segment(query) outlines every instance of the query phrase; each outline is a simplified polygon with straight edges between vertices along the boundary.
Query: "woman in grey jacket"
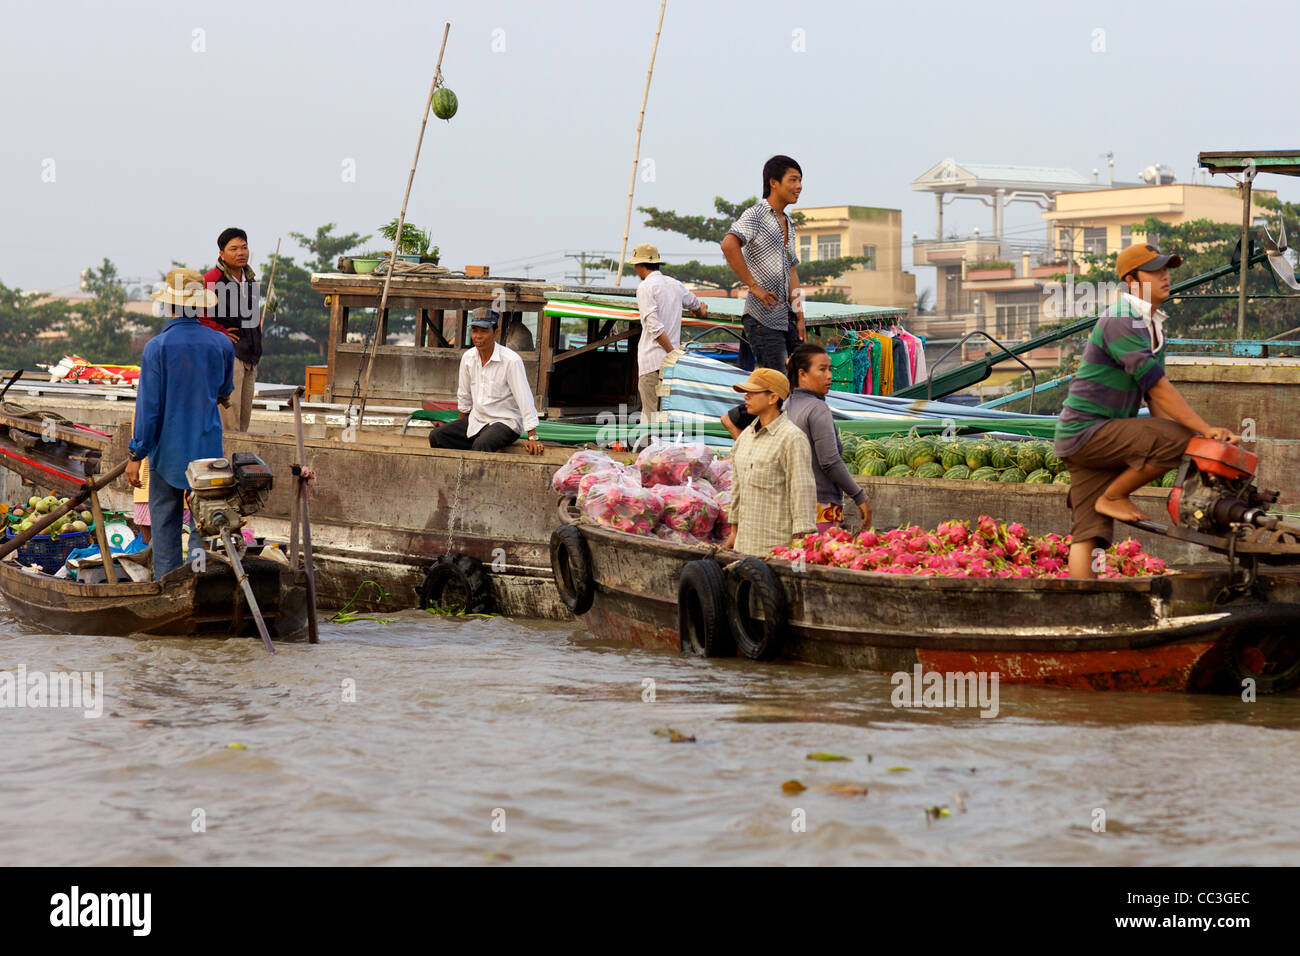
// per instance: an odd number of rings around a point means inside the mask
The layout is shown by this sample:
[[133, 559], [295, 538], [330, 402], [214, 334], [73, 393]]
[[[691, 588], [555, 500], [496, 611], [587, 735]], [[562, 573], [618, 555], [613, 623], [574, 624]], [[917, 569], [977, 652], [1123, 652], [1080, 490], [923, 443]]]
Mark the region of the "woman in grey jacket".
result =
[[805, 433], [812, 451], [812, 463], [817, 494], [817, 528], [821, 533], [839, 525], [843, 518], [843, 495], [850, 496], [859, 509], [864, 529], [871, 527], [872, 511], [865, 491], [857, 484], [842, 458], [842, 444], [830, 409], [825, 400], [833, 379], [829, 353], [820, 345], [804, 344], [796, 348], [787, 361], [787, 373], [791, 386], [791, 394], [785, 405], [786, 416]]

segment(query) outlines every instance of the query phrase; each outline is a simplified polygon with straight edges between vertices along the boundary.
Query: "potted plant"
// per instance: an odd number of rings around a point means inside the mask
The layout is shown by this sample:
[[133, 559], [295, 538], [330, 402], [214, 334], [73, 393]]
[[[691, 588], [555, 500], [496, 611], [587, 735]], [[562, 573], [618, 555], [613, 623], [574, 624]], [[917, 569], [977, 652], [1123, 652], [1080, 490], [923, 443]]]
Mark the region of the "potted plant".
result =
[[[402, 226], [400, 238], [397, 243], [398, 249], [398, 258], [408, 261], [437, 263], [439, 256], [438, 246], [430, 247], [431, 236], [430, 231], [420, 229], [412, 223], [406, 222]], [[397, 239], [397, 217], [389, 222], [379, 227], [380, 234], [390, 241]]]
[[999, 260], [982, 260], [969, 265], [967, 274], [969, 279], [1008, 279], [1014, 277], [1014, 267], [1012, 263]]

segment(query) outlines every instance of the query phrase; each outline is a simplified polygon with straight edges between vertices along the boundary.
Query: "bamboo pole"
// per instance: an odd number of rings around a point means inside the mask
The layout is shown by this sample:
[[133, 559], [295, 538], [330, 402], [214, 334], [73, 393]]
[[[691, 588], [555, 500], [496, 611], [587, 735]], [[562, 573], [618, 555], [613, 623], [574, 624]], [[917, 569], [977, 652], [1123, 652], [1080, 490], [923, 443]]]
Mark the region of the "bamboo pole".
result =
[[[376, 333], [367, 356], [364, 379], [356, 422], [359, 428], [363, 419], [373, 365], [378, 343], [378, 332], [383, 327], [391, 280], [396, 262], [408, 203], [419, 158], [433, 96], [436, 91], [441, 75], [440, 69], [450, 29], [449, 21], [446, 25], [429, 93], [425, 99], [424, 112], [413, 160], [395, 232], [393, 248], [385, 275], [376, 324]], [[345, 423], [350, 423], [351, 401]]]
[[95, 524], [95, 539], [101, 553], [108, 583], [117, 584], [117, 572], [112, 558], [110, 546], [107, 537], [103, 512], [99, 502], [97, 491], [92, 490], [89, 494], [92, 518]]
[[57, 519], [75, 508], [92, 493], [108, 485], [126, 470], [128, 462], [124, 461], [92, 484], [87, 482], [74, 495], [70, 496], [68, 503], [49, 513], [30, 527], [27, 531], [22, 532], [0, 545], [0, 558], [10, 553], [52, 524]]
[[657, 51], [666, 4], [666, 0], [662, 0], [652, 48], [650, 61], [645, 82], [636, 132], [633, 163], [631, 172], [618, 270], [615, 283], [616, 288], [621, 285], [630, 228], [630, 221], [636, 177], [639, 164], [639, 151], [644, 117], [653, 69]]
[[281, 239], [277, 237], [277, 245], [273, 258], [266, 293], [263, 297], [261, 315], [259, 321], [259, 329], [264, 325], [265, 317], [273, 286], [274, 276], [280, 247]]
[[1245, 336], [1245, 327], [1247, 296], [1247, 277], [1250, 255], [1250, 232], [1252, 189], [1254, 172], [1253, 163], [1243, 177], [1243, 207], [1241, 237], [1238, 306], [1236, 338], [1241, 341]]

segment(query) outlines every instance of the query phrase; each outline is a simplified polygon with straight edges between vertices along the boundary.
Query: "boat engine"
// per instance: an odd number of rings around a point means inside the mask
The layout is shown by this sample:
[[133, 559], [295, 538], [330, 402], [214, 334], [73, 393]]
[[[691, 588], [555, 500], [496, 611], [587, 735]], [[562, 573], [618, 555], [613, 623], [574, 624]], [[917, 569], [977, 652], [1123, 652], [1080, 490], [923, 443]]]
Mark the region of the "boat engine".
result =
[[1194, 436], [1189, 442], [1168, 500], [1168, 512], [1174, 524], [1206, 534], [1225, 535], [1231, 533], [1233, 526], [1247, 525], [1272, 531], [1278, 530], [1279, 518], [1268, 513], [1267, 507], [1276, 502], [1279, 496], [1277, 491], [1255, 488], [1254, 475], [1259, 456], [1231, 444]]
[[197, 533], [205, 537], [223, 536], [230, 531], [241, 528], [245, 518], [264, 508], [273, 485], [273, 475], [268, 466], [255, 453], [237, 452], [230, 459], [222, 458], [193, 460], [187, 467], [186, 477], [192, 491], [190, 505], [192, 519]]

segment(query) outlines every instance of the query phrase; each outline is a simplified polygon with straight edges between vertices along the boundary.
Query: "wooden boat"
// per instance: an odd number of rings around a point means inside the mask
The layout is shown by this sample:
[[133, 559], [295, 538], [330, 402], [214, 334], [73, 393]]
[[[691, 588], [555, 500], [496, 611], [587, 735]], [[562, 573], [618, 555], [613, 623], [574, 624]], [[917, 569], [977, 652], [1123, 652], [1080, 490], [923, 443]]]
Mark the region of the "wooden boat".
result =
[[[25, 623], [67, 634], [114, 636], [136, 634], [215, 637], [258, 636], [257, 628], [230, 564], [218, 554], [208, 553], [203, 572], [196, 572], [187, 564], [156, 581], [89, 584], [57, 577], [20, 565], [12, 554], [0, 561], [0, 593], [13, 616]], [[281, 641], [305, 638], [307, 623], [305, 587], [283, 563], [250, 555], [242, 561], [270, 634]]]
[[[797, 570], [786, 560], [749, 558], [713, 547], [681, 545], [606, 529], [570, 509], [561, 509], [562, 522], [551, 539], [556, 582], [562, 598], [598, 638], [714, 655], [734, 654], [733, 637], [751, 656], [893, 673], [922, 669], [941, 673], [997, 673], [1002, 683], [1026, 683], [1103, 690], [1161, 690], [1242, 692], [1244, 679], [1251, 679], [1256, 693], [1279, 692], [1300, 684], [1300, 603], [1254, 603], [1213, 609], [1213, 595], [1225, 584], [1225, 572], [1215, 566], [1167, 577], [1083, 581], [909, 577], [818, 566]], [[1294, 572], [1280, 571], [1291, 585], [1280, 592], [1294, 596]]]

